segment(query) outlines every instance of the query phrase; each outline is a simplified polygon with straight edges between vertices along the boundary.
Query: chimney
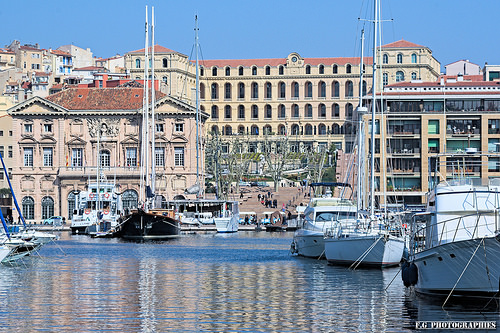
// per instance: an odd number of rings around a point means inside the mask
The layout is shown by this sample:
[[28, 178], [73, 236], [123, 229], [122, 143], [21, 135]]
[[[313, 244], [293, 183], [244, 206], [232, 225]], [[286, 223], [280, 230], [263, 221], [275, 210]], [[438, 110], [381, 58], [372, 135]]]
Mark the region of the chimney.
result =
[[440, 85], [444, 86], [444, 77], [441, 77], [440, 80]]

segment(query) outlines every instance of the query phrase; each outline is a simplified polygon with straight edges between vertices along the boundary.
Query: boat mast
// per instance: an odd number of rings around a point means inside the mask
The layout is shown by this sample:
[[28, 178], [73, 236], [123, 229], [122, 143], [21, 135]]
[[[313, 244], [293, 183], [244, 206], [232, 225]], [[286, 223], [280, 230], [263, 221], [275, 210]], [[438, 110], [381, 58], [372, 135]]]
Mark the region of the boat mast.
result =
[[147, 170], [147, 162], [148, 154], [147, 152], [149, 144], [148, 141], [149, 139], [147, 134], [148, 132], [148, 109], [149, 105], [148, 90], [148, 66], [149, 62], [148, 51], [148, 8], [146, 5], [145, 32], [145, 54], [144, 79], [143, 84], [144, 82], [143, 103], [142, 126], [141, 156], [140, 167], [140, 202], [144, 204], [145, 202], [145, 170]]
[[359, 100], [359, 105], [357, 109], [358, 123], [358, 152], [357, 175], [357, 211], [363, 209], [361, 191], [362, 185], [361, 187], [362, 174], [361, 176], [362, 169], [362, 165], [364, 162], [363, 156], [364, 150], [364, 135], [363, 116], [367, 111], [365, 107], [363, 107], [363, 90], [364, 58], [364, 29], [362, 29], [361, 34], [361, 48], [360, 71], [360, 77]]
[[372, 94], [372, 107], [371, 130], [371, 180], [370, 193], [371, 199], [370, 215], [373, 220], [375, 216], [374, 212], [375, 200], [374, 196], [375, 176], [375, 124], [376, 102], [376, 74], [377, 64], [376, 66], [377, 58], [376, 59], [377, 51], [376, 49], [377, 45], [378, 21], [378, 0], [374, 0], [374, 29], [373, 52], [373, 61]]
[[195, 16], [195, 42], [196, 64], [196, 86], [195, 90], [196, 116], [196, 183], [194, 184], [198, 184], [199, 188], [197, 195], [199, 198], [201, 191], [201, 185], [199, 181], [199, 149], [200, 151], [199, 144], [199, 68], [198, 49], [199, 45], [198, 34], [198, 19], [196, 14]]
[[154, 41], [154, 29], [155, 21], [154, 10], [154, 6], [152, 7], [151, 30], [152, 37], [151, 44], [151, 56], [152, 60], [151, 69], [152, 84], [151, 95], [151, 139], [152, 143], [151, 144], [151, 162], [152, 166], [151, 173], [151, 191], [154, 195], [155, 191], [156, 163], [155, 156], [156, 158], [155, 151], [155, 134], [156, 130], [155, 123], [155, 85], [154, 66], [155, 62], [154, 51], [155, 46]]

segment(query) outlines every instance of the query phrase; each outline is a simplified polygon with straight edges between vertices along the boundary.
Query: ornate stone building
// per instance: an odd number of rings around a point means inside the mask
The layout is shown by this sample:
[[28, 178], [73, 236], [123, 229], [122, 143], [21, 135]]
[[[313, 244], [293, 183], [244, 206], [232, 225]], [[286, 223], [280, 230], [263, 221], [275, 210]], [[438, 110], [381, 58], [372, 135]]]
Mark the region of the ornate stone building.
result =
[[[61, 215], [71, 220], [74, 203], [74, 191], [84, 190], [89, 182], [96, 181], [98, 164], [109, 182], [116, 181], [130, 206], [136, 204], [139, 197], [142, 125], [143, 88], [121, 87], [113, 88], [71, 88], [45, 98], [34, 97], [9, 109], [8, 113], [12, 116], [15, 147], [12, 175], [15, 194], [22, 206], [24, 216], [31, 222], [37, 222], [52, 215]], [[155, 159], [156, 163], [156, 193], [170, 200], [176, 195], [184, 194], [184, 190], [196, 182], [195, 108], [175, 98], [157, 92], [156, 103]], [[208, 115], [201, 113], [201, 124], [207, 119]]]

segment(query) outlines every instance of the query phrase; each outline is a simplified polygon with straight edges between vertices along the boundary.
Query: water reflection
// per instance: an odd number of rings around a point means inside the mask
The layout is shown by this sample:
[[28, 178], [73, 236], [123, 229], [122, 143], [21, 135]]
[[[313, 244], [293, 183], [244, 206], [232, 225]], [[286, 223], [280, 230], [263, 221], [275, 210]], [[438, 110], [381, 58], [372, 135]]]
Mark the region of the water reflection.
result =
[[[351, 271], [342, 267], [329, 266], [323, 261], [291, 257], [288, 252], [291, 235], [286, 233], [273, 234], [263, 233], [240, 233], [226, 236], [214, 235], [190, 235], [166, 242], [150, 243], [134, 243], [111, 239], [97, 239], [63, 234], [59, 243], [66, 255], [54, 246], [43, 247], [42, 258], [35, 258], [18, 267], [0, 266], [0, 310], [3, 314], [0, 320], [3, 329], [13, 332], [24, 332], [42, 329], [53, 332], [83, 331], [150, 332], [210, 332], [219, 331], [286, 332], [351, 331], [366, 332], [393, 332], [412, 331], [415, 320], [449, 320], [464, 315], [464, 311], [453, 308], [447, 312], [406, 298], [400, 278], [396, 278], [388, 290], [383, 290], [398, 272], [398, 268], [383, 270], [361, 270]], [[487, 318], [498, 317], [498, 313], [493, 313]]]

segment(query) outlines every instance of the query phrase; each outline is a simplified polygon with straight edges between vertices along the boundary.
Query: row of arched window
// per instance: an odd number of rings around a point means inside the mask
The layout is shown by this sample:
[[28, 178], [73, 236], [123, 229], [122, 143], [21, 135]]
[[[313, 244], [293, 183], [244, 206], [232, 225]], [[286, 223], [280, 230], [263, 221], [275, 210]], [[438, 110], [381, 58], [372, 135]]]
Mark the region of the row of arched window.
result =
[[[34, 199], [30, 196], [26, 196], [21, 200], [22, 206], [22, 214], [26, 220], [33, 220], [35, 217], [34, 213], [35, 209], [35, 203]], [[51, 196], [46, 196], [42, 198], [41, 205], [41, 210], [42, 214], [41, 216], [42, 220], [49, 218], [54, 216], [54, 200]]]
[[[403, 63], [404, 54], [400, 53], [396, 55], [396, 63], [401, 64]], [[389, 62], [389, 55], [386, 53], [384, 53], [382, 57], [382, 60], [383, 64], [388, 64]], [[411, 62], [412, 64], [416, 64], [418, 59], [416, 58], [418, 58], [416, 53], [414, 53], [410, 55]]]
[[[289, 135], [293, 136], [304, 135], [320, 135], [339, 134], [337, 135], [346, 134], [355, 134], [356, 130], [356, 127], [349, 123], [341, 125], [335, 123], [330, 126], [322, 123], [318, 124], [319, 125], [305, 124], [303, 127], [298, 124], [292, 124], [288, 133], [286, 126], [282, 124], [278, 125], [276, 134], [281, 135]], [[266, 125], [262, 127], [262, 132], [260, 131], [260, 127], [255, 124], [249, 127], [242, 125], [237, 126], [236, 132], [233, 132], [233, 128], [229, 125], [221, 126], [213, 125], [210, 131], [214, 134], [231, 135], [235, 134], [242, 135], [269, 135], [274, 134], [271, 125]]]
[[[135, 61], [135, 68], [141, 68], [141, 64], [142, 62], [140, 58], [137, 58]], [[167, 68], [168, 66], [168, 60], [167, 58], [163, 58], [161, 62], [163, 68]], [[150, 58], [149, 60], [149, 67], [151, 68], [152, 63]]]
[[[260, 115], [258, 105], [252, 105], [250, 111], [250, 119], [273, 119], [274, 114], [279, 119], [283, 119], [288, 118], [292, 119], [297, 118], [313, 118], [314, 109], [311, 104], [305, 104], [301, 114], [301, 109], [298, 104], [292, 104], [288, 113], [287, 112], [287, 107], [283, 104], [279, 104], [275, 111], [270, 104], [266, 104], [263, 109], [263, 114]], [[317, 118], [322, 119], [326, 119], [328, 114], [327, 106], [323, 103], [320, 103], [317, 107]], [[340, 105], [336, 103], [333, 103], [330, 108], [330, 118], [340, 118]], [[237, 120], [245, 120], [247, 115], [245, 105], [239, 105], [237, 108]], [[223, 119], [228, 120], [233, 119], [233, 107], [227, 104], [224, 108]], [[347, 103], [344, 108], [344, 117], [349, 120], [353, 115], [353, 104]], [[219, 114], [219, 107], [216, 105], [212, 105], [210, 114], [212, 120], [220, 119], [222, 115]]]
[[[251, 75], [255, 76], [259, 74], [259, 67], [255, 66], [251, 66], [250, 71]], [[231, 76], [233, 68], [226, 66], [223, 70], [224, 76]], [[331, 66], [331, 74], [339, 74], [339, 67], [336, 63]], [[211, 67], [211, 72], [212, 76], [218, 76], [220, 67], [215, 66]], [[345, 74], [352, 74], [352, 64], [345, 64]], [[318, 67], [318, 74], [325, 74], [326, 65], [320, 64]], [[240, 65], [237, 69], [238, 71], [238, 75], [241, 76], [245, 75], [245, 67]], [[271, 66], [268, 65], [264, 67], [264, 75], [271, 75]], [[284, 69], [285, 65], [278, 65], [278, 71], [279, 75], [284, 75]], [[306, 74], [311, 74], [312, 65], [306, 65], [305, 70]], [[205, 76], [205, 71], [203, 65], [200, 68], [200, 76]]]
[[[292, 99], [300, 99], [300, 84], [295, 81], [291, 83], [289, 93]], [[354, 83], [348, 79], [344, 85], [344, 97], [349, 98], [354, 97]], [[277, 87], [277, 99], [285, 99], [287, 95], [287, 86], [285, 82], [279, 81]], [[316, 96], [319, 98], [326, 98], [327, 94], [327, 83], [323, 81], [319, 81], [317, 85], [317, 92]], [[233, 84], [226, 82], [223, 87], [223, 96], [225, 100], [229, 100], [233, 98]], [[313, 98], [313, 83], [309, 81], [306, 81], [303, 87], [303, 94], [304, 98]], [[263, 88], [264, 99], [273, 99], [273, 86], [271, 82], [265, 82]], [[260, 91], [258, 82], [252, 82], [250, 85], [250, 99], [258, 99]], [[331, 98], [340, 98], [340, 83], [334, 80], [331, 84]], [[239, 99], [244, 99], [246, 95], [246, 85], [242, 82], [237, 83], [236, 97]], [[210, 87], [210, 97], [213, 101], [219, 99], [219, 84], [214, 82]], [[201, 82], [199, 91], [201, 100], [206, 99], [205, 84]], [[367, 87], [366, 81], [363, 81], [363, 94], [366, 95]]]

